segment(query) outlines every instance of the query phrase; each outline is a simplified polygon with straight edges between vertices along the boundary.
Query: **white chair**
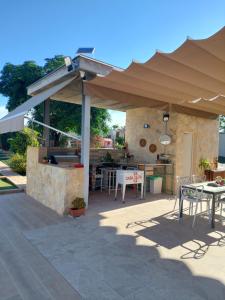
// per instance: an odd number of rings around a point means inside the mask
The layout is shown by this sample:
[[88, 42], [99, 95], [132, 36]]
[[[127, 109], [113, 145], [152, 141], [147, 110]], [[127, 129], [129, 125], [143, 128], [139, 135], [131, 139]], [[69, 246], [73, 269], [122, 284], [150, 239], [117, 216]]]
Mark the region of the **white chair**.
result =
[[181, 186], [187, 184], [191, 184], [192, 182], [192, 181], [191, 177], [187, 176], [183, 177], [179, 176], [176, 176], [176, 189], [175, 202], [174, 206], [173, 211], [175, 211], [177, 202], [180, 197], [180, 190]]
[[[183, 204], [184, 200], [189, 202], [189, 213], [190, 211], [190, 207], [193, 215], [193, 205], [195, 204], [194, 218], [193, 219], [192, 227], [194, 227], [198, 210], [198, 207], [199, 203], [202, 204], [202, 202], [206, 202], [208, 213], [209, 219], [210, 221], [210, 202], [208, 198], [204, 198], [204, 194], [203, 192], [204, 186], [202, 185], [198, 185], [200, 186], [197, 186], [193, 189], [188, 188], [184, 187], [181, 186], [181, 196], [180, 211], [183, 206]], [[202, 211], [202, 206], [201, 208], [201, 213]]]

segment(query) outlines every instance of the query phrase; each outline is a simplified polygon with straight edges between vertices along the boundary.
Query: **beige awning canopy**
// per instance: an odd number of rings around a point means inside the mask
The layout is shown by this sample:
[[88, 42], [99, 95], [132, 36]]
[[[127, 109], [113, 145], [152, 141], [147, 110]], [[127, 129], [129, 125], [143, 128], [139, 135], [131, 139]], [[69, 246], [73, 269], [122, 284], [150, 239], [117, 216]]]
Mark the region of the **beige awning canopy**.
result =
[[[125, 70], [120, 69], [96, 60], [85, 57], [76, 57], [74, 61], [75, 66], [71, 72], [64, 66], [46, 76], [29, 87], [30, 94], [34, 96], [0, 120], [0, 133], [21, 130], [24, 125], [24, 117], [28, 111], [48, 98], [55, 100], [73, 103], [81, 103], [82, 96], [82, 92], [91, 96], [91, 104], [92, 106], [125, 111], [137, 107], [149, 107], [173, 111], [208, 118], [215, 118], [221, 114], [225, 114], [225, 27], [209, 38], [201, 40], [194, 40], [188, 39], [177, 49], [171, 53], [164, 53], [158, 52], [145, 63], [140, 63], [134, 62]], [[82, 74], [87, 75], [88, 81], [83, 80]], [[82, 80], [84, 83], [84, 88], [82, 91]]]
[[116, 100], [122, 103], [128, 103], [132, 105], [151, 107], [156, 107], [160, 109], [173, 109], [174, 111], [192, 114], [205, 117], [213, 118], [220, 114], [225, 114], [225, 26], [220, 31], [207, 39], [199, 40], [188, 39], [177, 49], [171, 53], [164, 53], [158, 52], [145, 63], [141, 63], [133, 62], [126, 70], [122, 71], [112, 70], [110, 74], [104, 77], [98, 76], [94, 79], [90, 81], [86, 81], [84, 85], [86, 93], [94, 97]]
[[62, 89], [75, 79], [71, 78], [50, 88], [32, 97], [25, 102], [19, 106], [14, 110], [10, 112], [4, 117], [0, 120], [0, 134], [9, 132], [13, 132], [22, 130], [24, 127], [24, 118], [27, 113], [33, 108], [43, 102], [54, 94]]

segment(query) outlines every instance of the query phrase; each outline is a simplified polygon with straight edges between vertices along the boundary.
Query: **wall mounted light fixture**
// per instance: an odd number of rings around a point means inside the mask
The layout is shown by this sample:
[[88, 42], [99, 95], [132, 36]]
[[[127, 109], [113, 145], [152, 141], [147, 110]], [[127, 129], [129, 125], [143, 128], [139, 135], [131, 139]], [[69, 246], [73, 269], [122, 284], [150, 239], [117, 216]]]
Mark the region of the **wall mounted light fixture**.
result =
[[167, 112], [163, 114], [163, 120], [164, 122], [168, 122], [169, 120], [169, 116], [170, 118], [169, 113], [168, 114]]

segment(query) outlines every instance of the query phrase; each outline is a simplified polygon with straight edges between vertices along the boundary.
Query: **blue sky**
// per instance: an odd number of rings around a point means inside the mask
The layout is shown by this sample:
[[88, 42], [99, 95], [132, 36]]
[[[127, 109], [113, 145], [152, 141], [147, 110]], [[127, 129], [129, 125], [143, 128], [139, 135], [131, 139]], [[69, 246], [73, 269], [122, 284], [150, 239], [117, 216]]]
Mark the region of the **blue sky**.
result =
[[[191, 0], [187, 1], [163, 0], [87, 0], [83, 1], [73, 0], [0, 0], [0, 70], [7, 61], [18, 65], [27, 60], [34, 60], [39, 64], [43, 64], [44, 58], [52, 57], [57, 54], [68, 55], [74, 57], [78, 47], [92, 46], [96, 48], [95, 58], [124, 68], [128, 66], [133, 59], [143, 62], [153, 55], [156, 49], [167, 52], [172, 51], [182, 43], [189, 36], [196, 39], [208, 37], [225, 25], [225, 1], [219, 0]], [[113, 123], [124, 123], [124, 114], [112, 113]], [[0, 95], [0, 116], [4, 111], [4, 106], [7, 100]]]

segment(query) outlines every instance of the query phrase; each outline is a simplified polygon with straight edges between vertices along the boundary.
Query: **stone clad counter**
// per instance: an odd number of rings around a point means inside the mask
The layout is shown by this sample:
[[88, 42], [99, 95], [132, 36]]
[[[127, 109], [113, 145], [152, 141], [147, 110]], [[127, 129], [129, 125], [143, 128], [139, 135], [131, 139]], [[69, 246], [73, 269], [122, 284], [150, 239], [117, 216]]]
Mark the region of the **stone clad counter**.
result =
[[44, 205], [56, 211], [57, 213], [62, 214], [66, 213], [71, 205], [72, 200], [76, 197], [83, 197], [83, 168], [74, 168], [64, 164], [60, 165], [45, 164], [41, 163], [41, 159], [47, 154], [47, 148], [43, 148], [29, 147], [27, 151], [27, 186], [26, 190], [27, 194], [43, 204]]

